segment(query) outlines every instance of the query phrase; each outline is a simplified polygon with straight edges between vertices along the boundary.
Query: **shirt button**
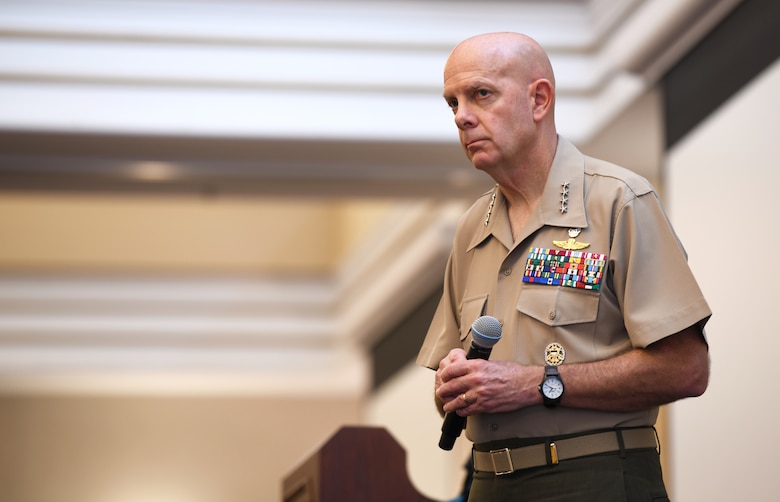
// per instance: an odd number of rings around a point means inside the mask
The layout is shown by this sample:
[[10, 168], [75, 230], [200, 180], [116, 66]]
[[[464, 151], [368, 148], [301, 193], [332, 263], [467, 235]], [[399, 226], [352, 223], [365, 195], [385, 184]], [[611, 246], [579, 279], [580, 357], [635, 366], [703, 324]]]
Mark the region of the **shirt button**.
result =
[[490, 430], [494, 432], [498, 430], [499, 428], [498, 424], [494, 424], [496, 423], [490, 425]]
[[507, 276], [511, 275], [512, 271], [512, 269], [510, 268], [505, 268], [503, 271], [504, 275]]
[[554, 320], [556, 318], [557, 314], [557, 313], [555, 310], [551, 310], [549, 313], [549, 318], [550, 320]]

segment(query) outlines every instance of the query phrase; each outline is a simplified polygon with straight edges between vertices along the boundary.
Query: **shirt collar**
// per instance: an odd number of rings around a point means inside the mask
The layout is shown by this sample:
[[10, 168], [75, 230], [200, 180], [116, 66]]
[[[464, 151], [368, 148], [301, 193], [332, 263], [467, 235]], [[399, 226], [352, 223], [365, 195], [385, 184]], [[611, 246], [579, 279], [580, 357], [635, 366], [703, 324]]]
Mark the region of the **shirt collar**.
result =
[[[554, 226], [566, 228], [587, 228], [584, 198], [584, 171], [585, 157], [574, 145], [564, 138], [559, 136], [556, 151], [546, 183], [541, 201], [529, 223], [536, 222], [536, 226], [533, 231], [544, 226]], [[475, 247], [492, 235], [498, 239], [509, 249], [514, 246], [506, 208], [506, 200], [497, 185], [489, 198], [496, 197], [487, 207], [485, 217], [486, 224], [480, 225], [475, 232], [468, 249]]]

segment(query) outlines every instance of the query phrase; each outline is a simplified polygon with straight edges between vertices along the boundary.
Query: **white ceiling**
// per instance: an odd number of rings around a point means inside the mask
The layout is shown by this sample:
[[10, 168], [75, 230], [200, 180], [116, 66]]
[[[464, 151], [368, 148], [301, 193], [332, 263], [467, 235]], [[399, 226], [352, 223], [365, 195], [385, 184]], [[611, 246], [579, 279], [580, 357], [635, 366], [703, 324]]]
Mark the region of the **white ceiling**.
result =
[[[110, 1], [1, 0], [0, 9], [0, 132], [28, 137], [28, 144], [7, 144], [0, 151], [0, 180], [46, 189], [51, 180], [113, 178], [116, 185], [150, 177], [173, 187], [206, 178], [229, 190], [309, 196], [367, 194], [412, 197], [350, 257], [335, 277], [279, 280], [45, 277], [0, 276], [0, 391], [327, 392], [358, 394], [366, 391], [368, 366], [365, 350], [377, 332], [391, 325], [436, 284], [463, 201], [447, 201], [445, 195], [464, 195], [487, 182], [461, 158], [451, 116], [440, 95], [442, 65], [451, 47], [467, 36], [488, 31], [522, 31], [536, 38], [548, 49], [557, 75], [559, 131], [578, 143], [586, 143], [650, 86], [740, 0], [627, 0], [476, 2], [456, 1], [360, 2], [144, 0]], [[196, 159], [187, 149], [193, 138], [208, 142], [222, 155]], [[90, 142], [107, 134], [124, 146], [95, 153]], [[144, 150], [145, 138], [162, 138], [163, 148]], [[232, 149], [247, 142], [261, 146], [240, 156]], [[35, 138], [69, 137], [68, 147]], [[414, 198], [421, 193], [440, 197], [436, 200]]]
[[486, 31], [510, 30], [528, 32], [548, 48], [557, 73], [560, 130], [575, 141], [585, 141], [642, 90], [644, 81], [669, 45], [668, 32], [688, 25], [692, 12], [699, 13], [703, 0], [673, 2], [632, 0], [551, 2], [384, 2], [142, 1], [7, 1], [0, 3], [0, 72], [4, 105], [0, 111], [0, 126], [18, 130], [67, 130], [73, 132], [347, 140], [452, 142], [452, 130], [440, 97], [441, 67], [451, 47], [464, 37]]

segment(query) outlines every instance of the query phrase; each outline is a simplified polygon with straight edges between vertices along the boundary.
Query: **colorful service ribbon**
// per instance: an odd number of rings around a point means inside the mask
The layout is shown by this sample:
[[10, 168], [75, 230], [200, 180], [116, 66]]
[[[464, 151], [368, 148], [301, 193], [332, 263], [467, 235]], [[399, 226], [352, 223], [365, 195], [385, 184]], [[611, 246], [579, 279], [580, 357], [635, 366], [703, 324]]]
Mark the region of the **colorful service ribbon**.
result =
[[607, 256], [603, 254], [582, 251], [536, 248], [530, 248], [523, 278], [523, 282], [529, 283], [570, 287], [582, 289], [599, 290]]

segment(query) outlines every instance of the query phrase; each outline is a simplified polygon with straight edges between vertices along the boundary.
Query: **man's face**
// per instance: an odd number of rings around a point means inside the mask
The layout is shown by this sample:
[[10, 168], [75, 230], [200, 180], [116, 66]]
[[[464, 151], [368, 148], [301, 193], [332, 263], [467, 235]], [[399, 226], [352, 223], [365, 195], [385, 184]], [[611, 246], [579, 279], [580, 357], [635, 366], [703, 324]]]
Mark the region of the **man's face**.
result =
[[444, 84], [444, 97], [454, 113], [461, 143], [467, 156], [476, 167], [487, 172], [517, 160], [529, 148], [535, 124], [532, 113], [533, 97], [529, 92], [529, 86], [523, 83], [522, 76], [509, 70], [505, 57], [498, 50], [488, 54], [464, 48], [452, 54], [445, 67]]

